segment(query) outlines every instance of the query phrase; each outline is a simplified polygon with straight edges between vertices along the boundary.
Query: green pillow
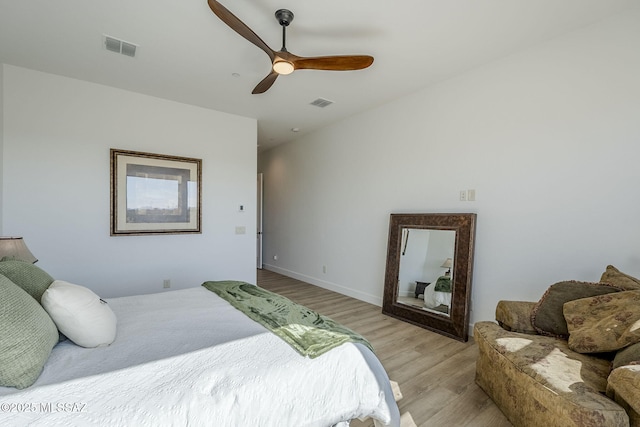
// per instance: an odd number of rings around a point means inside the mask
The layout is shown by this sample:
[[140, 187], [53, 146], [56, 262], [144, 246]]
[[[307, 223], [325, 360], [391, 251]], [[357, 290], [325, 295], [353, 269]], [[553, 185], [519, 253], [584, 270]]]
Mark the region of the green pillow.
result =
[[578, 299], [611, 293], [620, 291], [621, 290], [611, 285], [600, 283], [594, 283], [575, 281], [563, 281], [555, 284], [549, 287], [540, 300], [534, 307], [531, 314], [531, 322], [538, 334], [567, 339], [569, 337], [569, 333], [563, 312], [563, 307], [564, 303]]
[[58, 341], [59, 335], [55, 325], [42, 306], [27, 293], [6, 277], [0, 274], [0, 385], [21, 389], [32, 385], [38, 378], [54, 346]]
[[20, 287], [39, 302], [44, 292], [51, 284], [54, 280], [50, 275], [43, 270], [29, 262], [14, 260], [0, 262], [0, 273], [10, 279], [12, 282]]

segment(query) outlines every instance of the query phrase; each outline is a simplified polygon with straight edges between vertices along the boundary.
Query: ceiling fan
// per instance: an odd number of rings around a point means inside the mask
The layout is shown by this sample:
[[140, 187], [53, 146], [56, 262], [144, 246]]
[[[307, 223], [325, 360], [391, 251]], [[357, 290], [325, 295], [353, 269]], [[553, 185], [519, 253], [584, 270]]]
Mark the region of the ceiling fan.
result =
[[373, 63], [374, 57], [366, 55], [353, 55], [310, 57], [302, 57], [289, 53], [286, 48], [286, 28], [292, 21], [294, 17], [293, 13], [286, 9], [279, 9], [275, 14], [277, 20], [282, 27], [283, 37], [282, 47], [280, 51], [274, 51], [244, 23], [216, 0], [208, 0], [209, 7], [221, 20], [240, 35], [267, 53], [272, 62], [271, 72], [255, 87], [252, 93], [257, 94], [266, 92], [273, 84], [279, 75], [289, 74], [298, 69], [307, 69], [341, 71], [360, 70], [368, 67]]

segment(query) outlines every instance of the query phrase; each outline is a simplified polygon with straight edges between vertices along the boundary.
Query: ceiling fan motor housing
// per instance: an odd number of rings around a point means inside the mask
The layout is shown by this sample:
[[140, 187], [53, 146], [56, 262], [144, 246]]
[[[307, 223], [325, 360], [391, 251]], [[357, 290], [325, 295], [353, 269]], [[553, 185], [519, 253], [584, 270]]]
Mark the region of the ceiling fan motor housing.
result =
[[281, 26], [285, 27], [289, 25], [293, 20], [294, 19], [294, 15], [290, 10], [286, 9], [280, 9], [275, 12], [275, 16]]

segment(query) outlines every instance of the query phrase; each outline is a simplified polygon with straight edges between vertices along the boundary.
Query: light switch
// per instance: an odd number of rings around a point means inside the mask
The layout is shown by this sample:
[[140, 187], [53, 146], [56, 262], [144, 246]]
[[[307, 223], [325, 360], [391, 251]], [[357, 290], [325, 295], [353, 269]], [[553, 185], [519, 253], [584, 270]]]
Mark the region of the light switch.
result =
[[235, 234], [245, 234], [246, 232], [246, 227], [242, 226], [236, 226], [235, 230]]

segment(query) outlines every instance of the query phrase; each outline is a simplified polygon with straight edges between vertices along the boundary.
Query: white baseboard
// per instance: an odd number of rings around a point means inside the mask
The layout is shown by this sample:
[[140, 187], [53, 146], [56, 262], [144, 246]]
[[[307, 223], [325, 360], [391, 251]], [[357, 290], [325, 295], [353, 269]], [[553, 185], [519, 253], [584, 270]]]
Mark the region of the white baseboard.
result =
[[359, 291], [354, 290], [341, 285], [319, 279], [292, 271], [276, 266], [268, 264], [263, 264], [263, 268], [283, 275], [289, 277], [309, 283], [319, 287], [333, 291], [366, 302], [382, 307], [382, 296], [378, 296]]
[[398, 293], [398, 296], [401, 297], [415, 297], [415, 292], [411, 291], [401, 291], [401, 289]]

